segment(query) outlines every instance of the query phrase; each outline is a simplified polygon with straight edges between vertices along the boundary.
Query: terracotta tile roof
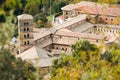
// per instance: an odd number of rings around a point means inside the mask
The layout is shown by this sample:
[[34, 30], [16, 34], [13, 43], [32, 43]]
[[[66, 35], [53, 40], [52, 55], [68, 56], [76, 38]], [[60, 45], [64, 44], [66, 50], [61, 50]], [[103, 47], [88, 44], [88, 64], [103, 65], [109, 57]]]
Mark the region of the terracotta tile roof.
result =
[[111, 16], [120, 16], [120, 7], [117, 5], [115, 5], [111, 7], [110, 8], [109, 4], [102, 4], [93, 2], [85, 1], [81, 1], [81, 2], [76, 4], [72, 4], [66, 5], [67, 6], [60, 8], [63, 10], [69, 10], [67, 11], [74, 10], [78, 10], [83, 12], [84, 13], [95, 14], [99, 14]]
[[23, 14], [18, 16], [17, 16], [19, 20], [28, 19], [33, 19], [32, 15], [27, 14]]
[[82, 13], [95, 14], [105, 15], [110, 16], [120, 16], [120, 8], [112, 7], [104, 7], [90, 6], [81, 6], [77, 8], [76, 9], [76, 10], [82, 12]]
[[35, 46], [31, 47], [31, 48], [27, 50], [22, 53], [19, 54], [15, 57], [20, 58], [22, 58], [22, 60], [31, 60], [37, 59], [41, 58], [39, 59], [45, 58], [49, 58], [48, 54], [50, 54], [50, 53], [44, 50], [37, 47], [38, 46]]
[[[34, 35], [34, 41], [44, 37], [49, 35], [53, 33], [52, 32], [51, 30], [53, 29], [54, 30], [54, 28], [49, 28], [44, 29], [46, 30], [40, 29], [40, 32], [35, 34]], [[53, 32], [54, 32], [55, 31], [53, 31]]]
[[34, 61], [32, 62], [35, 64], [32, 64], [36, 67], [44, 67], [42, 68], [47, 67], [48, 67], [52, 66], [52, 62], [56, 59], [58, 58], [56, 57], [49, 57], [51, 58], [42, 59], [38, 60], [37, 63]]
[[78, 3], [75, 5], [80, 6], [89, 6], [87, 5], [92, 6], [96, 4], [95, 2], [86, 1], [82, 1]]
[[67, 11], [74, 10], [74, 9], [79, 7], [82, 6], [100, 6], [98, 7], [105, 6], [109, 6], [109, 4], [102, 4], [88, 1], [82, 1], [76, 4], [70, 4], [65, 6], [60, 9], [62, 10], [66, 10]]
[[51, 58], [46, 58], [48, 59], [41, 59], [37, 62], [38, 63], [33, 65], [36, 67], [44, 67], [42, 68], [47, 67], [53, 66], [52, 65], [52, 61], [55, 59]]
[[79, 38], [88, 39], [99, 39], [100, 40], [104, 38], [104, 36], [102, 35], [93, 34], [85, 33], [72, 32], [71, 30], [65, 29], [62, 29], [58, 30], [55, 34], [55, 35], [68, 36]]
[[58, 30], [55, 34], [55, 35], [59, 35], [68, 36], [78, 37], [79, 36], [75, 33], [67, 29], [62, 29]]
[[72, 39], [66, 38], [62, 38], [60, 39], [56, 42], [53, 44], [59, 44], [66, 45], [70, 46], [71, 44], [75, 44], [75, 42], [79, 39], [76, 38]]
[[82, 20], [86, 19], [87, 15], [86, 14], [82, 14], [70, 20], [65, 22], [65, 23], [55, 26], [51, 28], [49, 28], [45, 30], [34, 35], [34, 40], [37, 40], [48, 35], [53, 34], [58, 30], [64, 28], [68, 27], [69, 26]]
[[71, 29], [73, 32], [77, 32], [81, 33], [86, 31], [90, 29], [91, 27], [92, 29], [95, 25], [91, 23], [87, 22], [82, 23], [81, 25], [74, 27]]
[[74, 4], [70, 4], [68, 5], [67, 5], [61, 8], [61, 10], [69, 10], [67, 11], [72, 10], [76, 8], [76, 5]]
[[[88, 40], [92, 43], [96, 43], [93, 41], [97, 40], [101, 40], [105, 38], [105, 36], [101, 35], [92, 34], [86, 33], [81, 33], [73, 32], [69, 30], [65, 29], [60, 29], [62, 30], [57, 31], [55, 35], [62, 36], [61, 38], [60, 38], [56, 41], [54, 41], [54, 44], [57, 44], [68, 45], [68, 46], [75, 43], [78, 39], [83, 39]], [[99, 43], [98, 42], [98, 44], [99, 44]]]

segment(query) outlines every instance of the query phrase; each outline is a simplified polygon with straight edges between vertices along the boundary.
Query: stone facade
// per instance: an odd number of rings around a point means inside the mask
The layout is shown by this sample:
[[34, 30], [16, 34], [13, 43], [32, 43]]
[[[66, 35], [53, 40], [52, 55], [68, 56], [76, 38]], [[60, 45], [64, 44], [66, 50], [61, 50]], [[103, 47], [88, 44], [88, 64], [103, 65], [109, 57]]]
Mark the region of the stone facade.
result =
[[33, 44], [33, 17], [32, 16], [27, 14], [23, 14], [23, 15], [18, 16], [18, 28], [19, 32], [20, 46], [20, 53], [24, 51], [32, 46], [33, 46], [34, 42]]
[[[66, 5], [65, 7], [61, 8], [63, 12], [64, 20], [67, 20], [68, 18], [72, 18], [81, 14], [86, 14], [90, 16], [91, 17], [90, 20], [94, 23], [108, 24], [113, 25], [120, 25], [120, 8], [116, 7], [105, 6], [104, 4], [100, 4], [94, 3], [95, 4], [97, 5], [86, 5], [87, 3], [92, 4], [93, 4], [93, 1], [92, 3], [90, 2], [86, 2], [86, 4], [78, 5], [79, 4]], [[93, 16], [97, 16], [95, 17], [93, 19]], [[74, 8], [69, 8], [72, 7]], [[81, 1], [80, 3], [82, 3]], [[94, 21], [96, 22], [93, 22]]]

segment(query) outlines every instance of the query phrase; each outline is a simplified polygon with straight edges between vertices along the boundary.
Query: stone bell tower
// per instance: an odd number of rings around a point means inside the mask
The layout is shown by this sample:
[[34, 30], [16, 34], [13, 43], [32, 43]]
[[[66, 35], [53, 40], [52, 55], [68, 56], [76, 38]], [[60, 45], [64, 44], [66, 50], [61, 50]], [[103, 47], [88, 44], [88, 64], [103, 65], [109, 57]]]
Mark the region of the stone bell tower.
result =
[[18, 26], [19, 38], [20, 42], [19, 40], [20, 44], [20, 52], [18, 53], [20, 53], [26, 50], [32, 46], [33, 46], [34, 42], [33, 44], [33, 17], [31, 15], [25, 14], [21, 14], [23, 15], [19, 15], [18, 18]]

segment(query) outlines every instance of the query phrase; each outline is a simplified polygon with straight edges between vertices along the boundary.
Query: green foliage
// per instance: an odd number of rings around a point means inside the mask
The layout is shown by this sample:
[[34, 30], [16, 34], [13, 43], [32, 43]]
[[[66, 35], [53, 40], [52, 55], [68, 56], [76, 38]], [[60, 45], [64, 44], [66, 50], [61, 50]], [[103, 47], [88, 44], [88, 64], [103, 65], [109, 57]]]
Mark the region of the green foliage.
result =
[[6, 0], [0, 0], [0, 5], [2, 5], [5, 1]]
[[42, 20], [38, 20], [37, 24], [36, 22], [38, 28], [50, 28], [52, 26], [50, 22], [48, 22], [44, 23]]
[[34, 21], [37, 25], [37, 27], [42, 28], [44, 27], [45, 28], [51, 27], [51, 23], [47, 21], [49, 20], [44, 16], [42, 15], [44, 14], [38, 14], [34, 16]]
[[34, 22], [38, 22], [38, 20], [41, 20], [45, 23], [48, 21], [45, 15], [41, 14], [38, 14], [34, 16]]
[[11, 50], [11, 46], [9, 44], [11, 39], [13, 35], [14, 25], [10, 23], [6, 22], [7, 23], [1, 23], [0, 26], [0, 63], [1, 61], [0, 66], [0, 79], [5, 80], [36, 80], [36, 76], [35, 71], [36, 73], [36, 67], [35, 69], [31, 63], [26, 63], [28, 62], [22, 61], [22, 60], [18, 58], [16, 59], [12, 54]]
[[55, 0], [53, 4], [52, 5], [52, 12], [55, 13], [59, 13], [61, 11], [61, 7], [65, 6], [66, 4], [67, 6], [67, 1], [64, 0], [60, 1]]
[[[3, 23], [1, 24], [0, 25], [0, 48], [4, 48], [6, 43], [7, 45], [10, 41], [13, 35], [14, 25], [9, 23]], [[11, 26], [11, 27], [10, 28], [10, 26]]]
[[0, 68], [0, 78], [3, 80], [29, 80], [27, 79], [31, 80], [35, 80], [35, 78], [36, 78], [34, 73], [36, 70], [32, 65], [31, 63], [25, 63], [27, 62], [20, 60], [22, 59], [17, 59], [13, 56], [11, 54], [9, 50], [5, 49], [1, 49], [0, 52], [0, 63], [1, 61]]
[[22, 2], [24, 1], [18, 0], [6, 0], [6, 2], [7, 3], [3, 4], [3, 8], [7, 13], [9, 16], [9, 11], [12, 10], [14, 10], [14, 15], [17, 15], [22, 13], [23, 12], [22, 7], [23, 9], [23, 3]]
[[19, 28], [15, 27], [13, 37], [17, 37], [18, 35], [18, 29]]
[[120, 4], [120, 1], [118, 1], [117, 4]]
[[6, 20], [4, 15], [2, 14], [0, 14], [0, 23], [3, 22], [7, 21]]
[[75, 45], [74, 43], [71, 47], [72, 47], [72, 52], [75, 53], [76, 53], [80, 51], [87, 51], [85, 52], [93, 51], [97, 50], [97, 49], [96, 45], [92, 44], [91, 45], [88, 41], [80, 40], [81, 41], [77, 41]]
[[[91, 45], [88, 41], [80, 40], [81, 41], [77, 41], [76, 44], [75, 44], [71, 46], [72, 50], [72, 55], [78, 59], [78, 60], [84, 64], [86, 64], [86, 63], [90, 58], [91, 56], [96, 55], [99, 53], [99, 50], [96, 45], [92, 44]], [[90, 55], [90, 53], [91, 53], [91, 54]]]
[[37, 14], [38, 12], [39, 14], [39, 5], [37, 1], [33, 3], [27, 3], [24, 10], [24, 13], [33, 15], [33, 16]]
[[120, 56], [120, 53], [119, 55], [120, 49], [120, 45], [114, 43], [111, 45], [107, 45], [107, 52], [106, 50], [105, 54], [103, 54], [102, 58], [108, 61], [113, 65], [118, 65], [120, 62], [120, 58], [119, 60]]

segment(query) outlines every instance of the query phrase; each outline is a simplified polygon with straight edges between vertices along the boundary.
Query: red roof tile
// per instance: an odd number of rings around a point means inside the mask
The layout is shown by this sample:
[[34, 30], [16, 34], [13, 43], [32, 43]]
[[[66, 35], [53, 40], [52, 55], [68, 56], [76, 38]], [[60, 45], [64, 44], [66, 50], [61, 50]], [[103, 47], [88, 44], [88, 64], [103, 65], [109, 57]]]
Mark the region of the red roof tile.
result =
[[81, 11], [82, 13], [95, 14], [105, 15], [110, 16], [120, 16], [120, 8], [116, 7], [105, 7], [91, 6], [83, 6], [76, 8], [77, 11]]
[[71, 30], [65, 29], [62, 29], [58, 30], [55, 34], [55, 35], [68, 36], [79, 38], [88, 39], [100, 39], [100, 40], [104, 38], [104, 36], [102, 35], [93, 34], [85, 33], [72, 32]]

